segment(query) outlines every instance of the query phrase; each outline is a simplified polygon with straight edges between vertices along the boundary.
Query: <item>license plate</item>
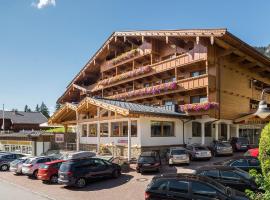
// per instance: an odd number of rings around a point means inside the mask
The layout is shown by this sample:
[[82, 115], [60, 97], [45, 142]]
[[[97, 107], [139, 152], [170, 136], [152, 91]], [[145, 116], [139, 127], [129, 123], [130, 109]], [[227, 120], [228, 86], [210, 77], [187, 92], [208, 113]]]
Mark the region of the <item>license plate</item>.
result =
[[202, 152], [201, 154], [202, 156], [206, 156], [207, 154], [207, 152]]
[[143, 166], [150, 166], [150, 164], [143, 164]]

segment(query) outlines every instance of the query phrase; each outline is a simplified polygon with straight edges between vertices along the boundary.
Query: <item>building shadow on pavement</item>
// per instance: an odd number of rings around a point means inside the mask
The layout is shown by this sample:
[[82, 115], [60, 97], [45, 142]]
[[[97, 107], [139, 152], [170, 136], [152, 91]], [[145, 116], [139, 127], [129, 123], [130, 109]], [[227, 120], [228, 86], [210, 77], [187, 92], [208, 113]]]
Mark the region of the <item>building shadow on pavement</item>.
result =
[[110, 178], [102, 179], [90, 180], [85, 188], [80, 188], [68, 186], [64, 186], [63, 188], [65, 189], [77, 191], [96, 191], [106, 189], [115, 188], [113, 187], [118, 187], [129, 182], [133, 177], [132, 175], [126, 174], [122, 174], [119, 178], [115, 179]]

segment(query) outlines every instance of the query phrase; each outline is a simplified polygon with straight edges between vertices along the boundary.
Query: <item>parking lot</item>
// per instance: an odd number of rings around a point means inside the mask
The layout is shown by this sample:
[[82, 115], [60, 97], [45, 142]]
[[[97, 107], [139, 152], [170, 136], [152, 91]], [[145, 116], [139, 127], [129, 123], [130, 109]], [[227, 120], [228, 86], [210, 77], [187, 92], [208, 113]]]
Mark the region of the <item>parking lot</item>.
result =
[[[32, 199], [44, 199], [67, 200], [81, 199], [102, 200], [120, 199], [123, 200], [144, 200], [144, 192], [147, 185], [156, 174], [153, 173], [140, 175], [134, 171], [130, 171], [132, 172], [122, 174], [121, 178], [115, 179], [110, 179], [90, 182], [86, 188], [81, 189], [69, 187], [65, 187], [61, 185], [42, 184], [42, 181], [31, 179], [25, 176], [16, 176], [9, 172], [0, 172], [0, 186], [1, 200], [17, 199], [12, 197], [12, 188], [17, 187], [21, 191], [27, 192], [28, 196], [32, 194]], [[162, 173], [191, 173], [199, 167], [212, 164], [214, 162], [215, 162], [230, 158], [228, 157], [216, 157], [208, 161], [194, 161], [188, 166], [182, 165], [169, 167], [168, 165], [164, 165], [163, 168]], [[31, 200], [31, 197], [26, 199]], [[233, 156], [239, 155], [238, 153]], [[8, 196], [3, 194], [8, 194]]]

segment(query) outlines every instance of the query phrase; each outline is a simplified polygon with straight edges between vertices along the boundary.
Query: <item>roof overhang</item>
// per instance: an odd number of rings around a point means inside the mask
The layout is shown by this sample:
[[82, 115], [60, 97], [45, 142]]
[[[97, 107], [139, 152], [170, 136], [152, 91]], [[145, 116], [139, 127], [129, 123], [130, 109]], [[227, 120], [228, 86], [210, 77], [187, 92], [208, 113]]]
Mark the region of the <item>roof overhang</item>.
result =
[[63, 122], [72, 121], [76, 120], [76, 116], [77, 106], [73, 104], [69, 103], [65, 103], [62, 107], [53, 114], [48, 121], [48, 124], [52, 125], [53, 124], [63, 124]]
[[247, 123], [253, 121], [257, 121], [257, 123], [260, 122], [260, 124], [264, 124], [270, 122], [270, 117], [265, 118], [267, 119], [262, 119], [257, 116], [253, 113], [249, 114], [247, 114], [238, 118], [234, 119], [234, 123], [238, 124], [239, 123]]

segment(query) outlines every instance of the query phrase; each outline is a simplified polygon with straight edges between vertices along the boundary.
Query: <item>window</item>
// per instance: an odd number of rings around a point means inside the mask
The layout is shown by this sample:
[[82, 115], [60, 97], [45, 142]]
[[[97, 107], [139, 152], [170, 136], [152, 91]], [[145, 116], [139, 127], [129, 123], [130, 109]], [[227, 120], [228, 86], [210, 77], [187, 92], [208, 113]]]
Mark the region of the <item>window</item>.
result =
[[249, 167], [250, 166], [260, 166], [260, 163], [258, 159], [252, 159], [248, 160]]
[[120, 136], [119, 132], [120, 134], [120, 129], [119, 122], [112, 122], [111, 125], [111, 135], [114, 136], [118, 136], [119, 137]]
[[197, 122], [192, 122], [192, 137], [201, 137], [201, 123]]
[[239, 175], [232, 171], [220, 171], [221, 175], [221, 178], [231, 180], [240, 180], [241, 178]]
[[208, 171], [204, 171], [204, 173], [203, 174], [208, 177], [215, 178], [219, 178], [219, 171], [217, 170], [210, 170]]
[[196, 96], [191, 96], [190, 98], [190, 102], [191, 104], [196, 103], [203, 103], [208, 101], [207, 96], [205, 95], [200, 95]]
[[209, 123], [205, 123], [205, 137], [212, 137], [212, 126], [211, 122], [207, 122]]
[[157, 121], [151, 121], [151, 136], [154, 137], [167, 137], [174, 136], [174, 122]]
[[169, 83], [175, 81], [177, 79], [175, 77], [171, 77], [173, 78], [165, 79], [164, 78], [163, 83]]
[[241, 159], [234, 161], [231, 165], [231, 166], [240, 167], [244, 167], [248, 166], [248, 163], [246, 159]]
[[131, 136], [136, 137], [137, 135], [137, 121], [136, 120], [132, 120], [131, 123]]
[[122, 122], [120, 122], [120, 128], [121, 126], [120, 130], [121, 132], [120, 131], [120, 136], [128, 136], [128, 122], [126, 121]]
[[152, 186], [151, 184], [151, 190], [158, 191], [166, 191], [167, 189], [168, 181], [166, 180], [158, 180], [154, 182]]
[[227, 136], [227, 124], [221, 124], [221, 137], [225, 138], [226, 140]]
[[93, 137], [97, 136], [97, 124], [89, 124], [89, 135], [87, 136], [92, 137]]
[[191, 78], [192, 77], [196, 77], [202, 75], [206, 73], [206, 70], [201, 70], [199, 71], [195, 71], [190, 73]]
[[88, 125], [84, 124], [82, 126], [82, 136], [80, 137], [87, 137], [87, 126]]
[[188, 193], [188, 182], [183, 181], [179, 180], [173, 180], [169, 181], [169, 191], [179, 193]]
[[213, 188], [209, 186], [204, 183], [196, 182], [192, 182], [192, 193], [195, 195], [209, 197], [215, 198], [217, 194], [216, 190]]
[[108, 123], [101, 123], [100, 126], [100, 136], [103, 137], [108, 137], [109, 132], [108, 127]]

